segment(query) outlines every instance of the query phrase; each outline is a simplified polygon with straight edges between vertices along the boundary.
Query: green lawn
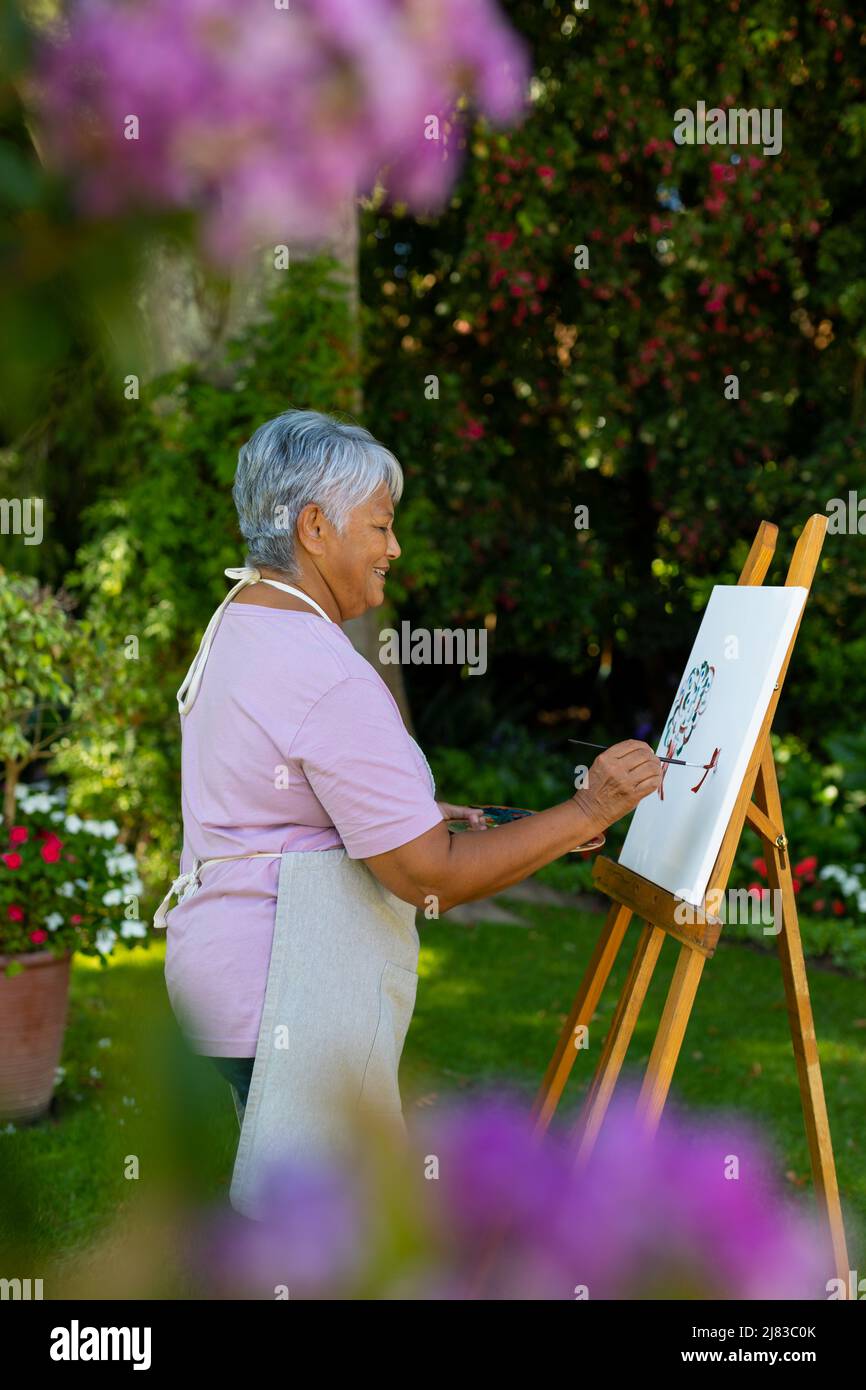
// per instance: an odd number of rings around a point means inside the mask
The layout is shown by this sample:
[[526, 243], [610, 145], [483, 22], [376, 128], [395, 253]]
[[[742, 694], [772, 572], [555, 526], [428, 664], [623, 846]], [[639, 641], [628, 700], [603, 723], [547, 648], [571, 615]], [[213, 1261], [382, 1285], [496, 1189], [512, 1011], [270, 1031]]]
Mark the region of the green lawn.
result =
[[[0, 1134], [0, 1219], [6, 1232], [47, 1257], [69, 1255], [107, 1224], [130, 1195], [132, 1180], [181, 1171], [184, 1183], [205, 1201], [226, 1193], [238, 1131], [228, 1087], [210, 1066], [178, 1045], [162, 981], [163, 943], [121, 958], [106, 971], [86, 959], [76, 963], [63, 1065], [66, 1069], [51, 1115], [35, 1125]], [[601, 925], [602, 917], [557, 908], [514, 906], [528, 924], [463, 926], [446, 920], [422, 925], [421, 985], [400, 1076], [407, 1115], [448, 1095], [502, 1082], [532, 1100]], [[761, 1123], [776, 1149], [782, 1174], [810, 1201], [809, 1163], [779, 967], [775, 955], [724, 943], [706, 967], [676, 1074], [673, 1093], [686, 1107], [739, 1109]], [[866, 1113], [866, 1001], [862, 982], [813, 966], [810, 970], [811, 990], [842, 1198], [845, 1205], [852, 1267], [863, 1268], [866, 1195], [863, 1118]], [[667, 941], [628, 1059], [634, 1069], [645, 1064], [677, 948]], [[591, 1077], [593, 1049], [579, 1053], [556, 1123], [568, 1121]], [[600, 1006], [601, 1023], [609, 1021], [637, 934], [634, 923]]]

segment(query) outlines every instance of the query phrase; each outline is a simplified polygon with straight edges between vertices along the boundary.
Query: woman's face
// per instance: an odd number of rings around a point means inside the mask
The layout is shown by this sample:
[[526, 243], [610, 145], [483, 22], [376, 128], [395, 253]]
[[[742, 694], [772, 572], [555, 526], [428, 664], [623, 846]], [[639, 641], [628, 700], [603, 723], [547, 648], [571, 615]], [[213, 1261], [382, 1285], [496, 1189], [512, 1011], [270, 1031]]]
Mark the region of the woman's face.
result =
[[393, 530], [394, 508], [388, 488], [383, 483], [367, 501], [355, 508], [348, 518], [345, 531], [340, 536], [331, 526], [327, 526], [327, 541], [321, 571], [337, 601], [343, 620], [359, 616], [368, 609], [380, 606], [384, 602], [387, 575], [391, 562], [399, 557], [401, 550]]

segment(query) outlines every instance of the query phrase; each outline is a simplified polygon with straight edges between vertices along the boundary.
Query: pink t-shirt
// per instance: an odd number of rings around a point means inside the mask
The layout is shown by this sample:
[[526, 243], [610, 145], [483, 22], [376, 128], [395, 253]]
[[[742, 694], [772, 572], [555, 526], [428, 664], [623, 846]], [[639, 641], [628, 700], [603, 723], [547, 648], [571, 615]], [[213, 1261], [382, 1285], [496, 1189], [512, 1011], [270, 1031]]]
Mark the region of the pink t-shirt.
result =
[[[191, 709], [182, 719], [182, 808], [184, 831], [181, 873], [192, 869], [193, 860], [260, 850], [317, 851], [342, 847], [355, 860], [387, 852], [420, 836], [442, 820], [429, 767], [406, 730], [396, 704], [381, 677], [355, 649], [341, 628], [316, 614], [233, 603], [227, 605], [208, 656], [201, 687]], [[262, 858], [207, 866], [196, 894], [168, 912], [165, 980], [172, 1008], [193, 1050], [207, 1055], [241, 1057], [255, 1055], [270, 957], [280, 859]]]

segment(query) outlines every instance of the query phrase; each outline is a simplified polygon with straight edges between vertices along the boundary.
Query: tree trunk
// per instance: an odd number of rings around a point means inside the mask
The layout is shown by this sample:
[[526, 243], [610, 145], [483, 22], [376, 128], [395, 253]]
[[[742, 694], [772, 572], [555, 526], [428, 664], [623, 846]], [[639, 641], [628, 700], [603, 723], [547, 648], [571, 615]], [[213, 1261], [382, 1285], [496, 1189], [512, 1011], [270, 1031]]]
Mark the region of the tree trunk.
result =
[[[362, 379], [362, 351], [360, 323], [359, 256], [358, 217], [355, 202], [346, 204], [339, 233], [329, 245], [328, 249], [344, 268], [353, 328], [352, 357], [356, 364], [353, 413], [360, 423], [363, 406]], [[413, 726], [401, 665], [397, 664], [383, 664], [380, 660], [379, 633], [382, 627], [394, 626], [387, 616], [393, 612], [387, 600], [381, 608], [369, 610], [360, 617], [346, 621], [343, 626], [355, 648], [379, 672], [395, 699], [407, 728], [412, 734]]]
[[16, 789], [19, 778], [20, 768], [17, 762], [11, 759], [6, 759], [4, 773], [3, 808], [4, 823], [8, 839], [8, 832], [15, 822], [16, 810]]

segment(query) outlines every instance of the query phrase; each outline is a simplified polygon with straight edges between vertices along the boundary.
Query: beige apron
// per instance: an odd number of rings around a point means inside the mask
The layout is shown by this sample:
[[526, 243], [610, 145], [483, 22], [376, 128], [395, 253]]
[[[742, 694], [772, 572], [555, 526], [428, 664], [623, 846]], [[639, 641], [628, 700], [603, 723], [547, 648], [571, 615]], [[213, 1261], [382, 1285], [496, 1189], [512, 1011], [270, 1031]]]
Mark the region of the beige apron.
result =
[[350, 1153], [354, 1124], [362, 1110], [370, 1110], [405, 1138], [398, 1081], [400, 1057], [415, 1005], [419, 943], [414, 908], [385, 889], [361, 861], [351, 860], [343, 848], [318, 852], [288, 853], [282, 855], [273, 939], [264, 1004], [246, 1108], [237, 1107], [241, 1130], [230, 1192], [231, 1206], [253, 1219], [260, 1219], [255, 1191], [270, 1161], [283, 1157], [307, 1160]]
[[[362, 861], [352, 860], [342, 848], [323, 851], [267, 853], [281, 859], [273, 938], [263, 1008], [249, 1092], [245, 1108], [232, 1088], [241, 1131], [230, 1191], [231, 1206], [251, 1219], [264, 1219], [256, 1191], [270, 1164], [281, 1157], [306, 1161], [351, 1153], [355, 1123], [364, 1112], [374, 1112], [396, 1136], [405, 1137], [398, 1081], [399, 1064], [416, 997], [419, 944], [414, 908], [382, 886]], [[187, 713], [197, 693], [208, 651], [226, 603], [238, 589], [261, 578], [256, 569], [226, 570], [239, 581], [214, 616], [177, 698], [181, 714]], [[176, 878], [155, 916], [153, 925], [165, 928], [169, 900], [176, 894], [181, 902], [196, 892], [204, 865], [255, 854], [196, 860], [192, 870]], [[277, 581], [263, 581], [301, 596], [328, 618], [307, 595]]]

